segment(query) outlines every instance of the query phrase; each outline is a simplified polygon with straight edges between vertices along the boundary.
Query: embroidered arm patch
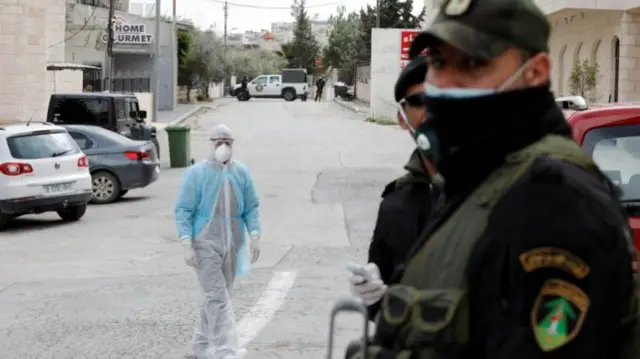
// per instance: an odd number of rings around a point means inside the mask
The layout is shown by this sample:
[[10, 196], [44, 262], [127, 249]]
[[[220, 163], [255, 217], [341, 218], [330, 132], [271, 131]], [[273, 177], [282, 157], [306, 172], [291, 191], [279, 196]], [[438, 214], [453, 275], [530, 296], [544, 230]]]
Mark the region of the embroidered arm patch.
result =
[[545, 352], [553, 351], [567, 344], [577, 336], [581, 329], [590, 305], [590, 299], [580, 288], [566, 281], [558, 279], [550, 279], [544, 283], [535, 301], [531, 315], [531, 325], [538, 346]]
[[570, 273], [580, 280], [584, 278], [590, 273], [590, 268], [582, 259], [568, 251], [551, 247], [541, 247], [533, 249], [522, 254], [519, 257], [520, 262], [525, 271], [529, 273], [538, 269], [543, 268], [553, 267]]

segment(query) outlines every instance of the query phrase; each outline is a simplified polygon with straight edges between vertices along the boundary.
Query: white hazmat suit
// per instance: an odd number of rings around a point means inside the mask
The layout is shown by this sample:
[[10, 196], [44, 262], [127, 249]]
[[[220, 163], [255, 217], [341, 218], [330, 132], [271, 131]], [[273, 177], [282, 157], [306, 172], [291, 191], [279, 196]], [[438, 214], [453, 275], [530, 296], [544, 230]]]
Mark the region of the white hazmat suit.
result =
[[[237, 161], [231, 160], [233, 137], [229, 127], [222, 125], [218, 125], [213, 128], [211, 136], [212, 154], [208, 159], [189, 168], [185, 175], [175, 209], [175, 216], [178, 235], [183, 242], [186, 263], [195, 268], [201, 288], [204, 293], [204, 299], [193, 338], [193, 348], [197, 359], [235, 359], [243, 356], [246, 351], [238, 347], [235, 318], [231, 300], [233, 285], [236, 275], [240, 276], [248, 273], [249, 261], [254, 262], [258, 259], [260, 227], [258, 198], [249, 172], [245, 165]], [[251, 243], [246, 242], [245, 231], [250, 233]]]

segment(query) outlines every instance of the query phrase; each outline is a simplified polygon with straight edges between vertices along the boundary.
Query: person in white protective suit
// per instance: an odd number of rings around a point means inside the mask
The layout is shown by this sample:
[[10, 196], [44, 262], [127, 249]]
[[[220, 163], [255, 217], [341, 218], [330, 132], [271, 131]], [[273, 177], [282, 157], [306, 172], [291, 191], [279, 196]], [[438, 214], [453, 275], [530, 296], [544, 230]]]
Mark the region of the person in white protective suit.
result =
[[[195, 164], [186, 172], [175, 208], [175, 218], [178, 235], [183, 243], [185, 262], [195, 269], [199, 283], [204, 293], [204, 300], [193, 337], [193, 346], [195, 357], [199, 359], [234, 359], [242, 357], [246, 354], [246, 350], [239, 348], [236, 330], [235, 317], [231, 301], [231, 296], [235, 277], [248, 273], [249, 262], [255, 263], [259, 256], [260, 221], [259, 216], [259, 202], [251, 176], [245, 165], [232, 159], [233, 137], [230, 129], [223, 125], [215, 125], [211, 135], [211, 154], [207, 160]], [[246, 240], [245, 231], [249, 233], [250, 243]]]

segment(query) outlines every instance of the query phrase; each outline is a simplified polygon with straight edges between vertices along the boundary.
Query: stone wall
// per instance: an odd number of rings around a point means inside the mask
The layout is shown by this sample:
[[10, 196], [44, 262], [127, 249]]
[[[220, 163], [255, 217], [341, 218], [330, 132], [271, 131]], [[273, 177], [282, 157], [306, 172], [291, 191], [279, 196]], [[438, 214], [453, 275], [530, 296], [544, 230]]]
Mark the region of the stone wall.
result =
[[83, 78], [83, 72], [80, 70], [64, 70], [60, 71], [47, 71], [47, 93], [46, 97], [50, 99], [50, 95], [54, 93], [71, 92], [82, 92]]
[[631, 101], [635, 102], [640, 101], [640, 14], [637, 13], [625, 12], [622, 17], [619, 39], [620, 43], [619, 78], [619, 101], [623, 102], [627, 102]]
[[2, 0], [0, 14], [0, 118], [9, 118], [25, 120], [33, 115], [42, 116], [46, 115], [47, 97], [47, 73], [46, 66], [49, 60], [59, 60], [63, 56], [64, 38], [65, 10], [64, 1], [56, 0]]
[[356, 72], [356, 79], [355, 83], [356, 91], [356, 96], [358, 100], [368, 103], [370, 103], [371, 87], [370, 88], [371, 76], [371, 66], [358, 66]]

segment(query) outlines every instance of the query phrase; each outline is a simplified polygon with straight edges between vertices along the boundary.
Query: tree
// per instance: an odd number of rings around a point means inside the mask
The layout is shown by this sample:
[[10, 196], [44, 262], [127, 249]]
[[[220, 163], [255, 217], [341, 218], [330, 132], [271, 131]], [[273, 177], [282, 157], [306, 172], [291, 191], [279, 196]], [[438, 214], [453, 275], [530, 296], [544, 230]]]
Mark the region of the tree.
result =
[[314, 66], [314, 62], [319, 50], [318, 44], [313, 34], [309, 17], [305, 6], [307, 0], [294, 0], [292, 7], [292, 14], [295, 19], [294, 32], [293, 30], [292, 53], [293, 57], [286, 67], [293, 68], [304, 68], [311, 73]]
[[346, 7], [341, 6], [337, 8], [337, 14], [330, 17], [331, 30], [328, 37], [328, 45], [323, 51], [323, 64], [334, 68], [341, 69], [341, 74], [349, 78], [353, 78], [355, 74], [355, 69], [358, 64], [358, 56], [361, 45], [362, 29], [359, 14], [355, 12], [347, 13]]
[[187, 87], [187, 94], [186, 92], [187, 101], [190, 101], [190, 95], [191, 91], [196, 85], [198, 81], [198, 75], [204, 71], [204, 64], [206, 60], [203, 57], [201, 50], [197, 45], [195, 38], [198, 34], [194, 31], [192, 31], [187, 35], [189, 39], [189, 44], [186, 48], [186, 53], [182, 54], [182, 60], [178, 68], [179, 85]]
[[198, 46], [201, 46], [202, 56], [205, 62], [203, 65], [203, 71], [200, 75], [200, 80], [199, 84], [201, 88], [201, 94], [205, 99], [209, 99], [209, 86], [213, 83], [219, 83], [223, 81], [229, 68], [227, 60], [224, 55], [223, 41], [216, 37], [214, 31], [204, 31], [198, 37]]
[[285, 64], [285, 60], [272, 52], [255, 49], [253, 50], [248, 50], [232, 51], [230, 57], [230, 61], [233, 65], [233, 72], [239, 80], [240, 79], [245, 77], [252, 78], [262, 74], [272, 74], [279, 73]]
[[212, 31], [199, 32], [193, 31], [189, 34], [192, 41], [179, 69], [179, 77], [181, 77], [181, 84], [187, 87], [187, 100], [190, 101], [190, 94], [192, 89], [199, 87], [203, 98], [209, 98], [209, 84], [220, 82], [224, 79], [225, 75], [229, 70], [228, 61], [224, 58], [224, 54], [222, 42], [215, 35]]
[[577, 59], [570, 74], [569, 81], [570, 90], [572, 95], [579, 95], [592, 102], [597, 100], [596, 88], [599, 69], [599, 65], [596, 63], [591, 64], [586, 59], [581, 62]]
[[191, 80], [190, 74], [185, 73], [185, 69], [184, 65], [185, 59], [190, 50], [190, 49], [193, 44], [193, 33], [189, 31], [178, 30], [177, 35], [177, 46], [178, 66], [178, 86], [186, 86]]
[[274, 51], [274, 54], [281, 58], [285, 61], [285, 65], [288, 67], [294, 62], [294, 58], [293, 47], [292, 43], [286, 43], [281, 45], [281, 49], [277, 51]]
[[[425, 12], [424, 7], [419, 15], [413, 15], [413, 0], [400, 1], [398, 0], [379, 0], [380, 14], [380, 28], [388, 28], [417, 29], [421, 27]], [[376, 27], [377, 17], [377, 8], [369, 6], [360, 10], [360, 17], [362, 29], [361, 38], [360, 60], [364, 62], [369, 62], [371, 58], [371, 35], [372, 29]]]

